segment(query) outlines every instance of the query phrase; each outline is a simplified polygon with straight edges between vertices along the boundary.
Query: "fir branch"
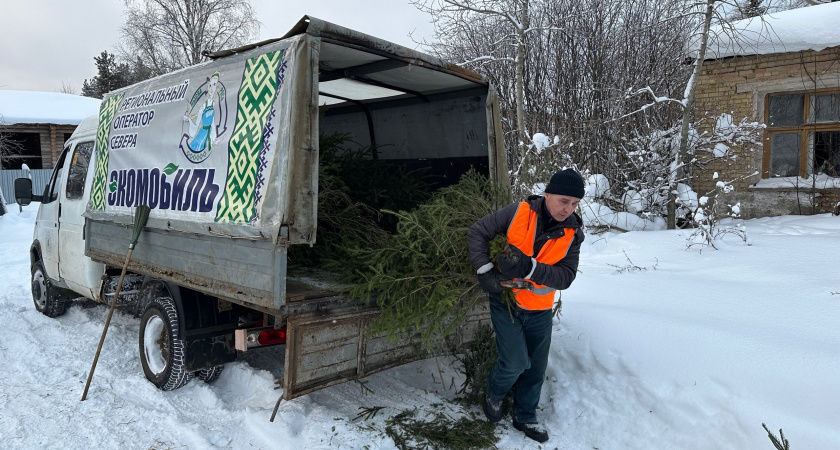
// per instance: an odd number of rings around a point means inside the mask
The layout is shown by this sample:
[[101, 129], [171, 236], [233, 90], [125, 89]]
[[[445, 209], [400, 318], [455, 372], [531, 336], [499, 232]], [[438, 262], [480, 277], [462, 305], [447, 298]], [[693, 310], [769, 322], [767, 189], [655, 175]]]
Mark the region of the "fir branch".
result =
[[456, 420], [445, 413], [438, 410], [430, 415], [429, 420], [416, 419], [417, 409], [404, 411], [386, 421], [386, 434], [392, 438], [396, 446], [402, 450], [421, 448], [448, 449], [482, 449], [495, 447], [498, 439], [495, 434], [495, 425], [471, 413]]
[[780, 427], [779, 433], [779, 437], [775, 436], [768, 428], [765, 423], [762, 423], [763, 428], [765, 429], [768, 434], [769, 438], [777, 450], [790, 450], [790, 446], [788, 441], [785, 437], [781, 428]]
[[359, 247], [348, 250], [349, 260], [346, 265], [354, 268], [345, 281], [358, 282], [351, 295], [379, 305], [380, 314], [372, 325], [375, 334], [385, 333], [394, 340], [405, 333], [418, 333], [423, 345], [429, 350], [456, 329], [485, 296], [476, 287], [476, 274], [469, 260], [469, 248], [465, 237], [467, 229], [480, 218], [494, 211], [497, 206], [506, 202], [507, 194], [500, 191], [486, 178], [470, 171], [457, 184], [440, 189], [430, 200], [409, 211], [382, 211], [397, 219], [396, 232], [380, 247]]
[[380, 406], [376, 406], [372, 407], [358, 407], [362, 411], [356, 416], [351, 420], [356, 420], [361, 418], [364, 420], [369, 420], [375, 417], [378, 413], [380, 411], [386, 407]]

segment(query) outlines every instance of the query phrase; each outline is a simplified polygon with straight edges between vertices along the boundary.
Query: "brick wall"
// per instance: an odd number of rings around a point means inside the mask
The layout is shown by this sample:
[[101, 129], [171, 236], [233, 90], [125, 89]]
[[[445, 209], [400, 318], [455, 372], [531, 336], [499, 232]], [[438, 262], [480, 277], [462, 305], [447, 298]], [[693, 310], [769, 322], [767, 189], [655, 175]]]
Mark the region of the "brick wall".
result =
[[[764, 103], [767, 93], [840, 87], [840, 47], [834, 47], [818, 52], [808, 51], [763, 55], [741, 56], [705, 62], [697, 86], [695, 104], [695, 119], [718, 116], [724, 113], [730, 113], [737, 124], [744, 118], [750, 121], [764, 122]], [[761, 146], [743, 145], [734, 149], [735, 160], [718, 160], [709, 163], [705, 170], [694, 170], [693, 188], [702, 195], [714, 188], [713, 173], [717, 172], [723, 180], [743, 179], [734, 183], [735, 191], [730, 201], [751, 202], [750, 206], [742, 204], [742, 209], [748, 217], [784, 214], [788, 208], [774, 209], [772, 199], [782, 195], [790, 197], [790, 188], [784, 193], [749, 188], [759, 181], [763, 155]], [[714, 124], [714, 120], [706, 120], [699, 131], [708, 133]], [[817, 197], [837, 198], [837, 192], [824, 192]], [[698, 160], [710, 160], [708, 153], [698, 152]], [[801, 205], [803, 199], [799, 198], [793, 202]], [[820, 200], [819, 204], [832, 203]]]

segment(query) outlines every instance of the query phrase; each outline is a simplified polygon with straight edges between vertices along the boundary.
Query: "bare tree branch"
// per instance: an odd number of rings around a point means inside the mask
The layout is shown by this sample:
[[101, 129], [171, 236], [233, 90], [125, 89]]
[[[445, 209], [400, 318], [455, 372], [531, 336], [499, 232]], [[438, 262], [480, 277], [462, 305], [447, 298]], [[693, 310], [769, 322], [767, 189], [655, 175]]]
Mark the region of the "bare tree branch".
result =
[[157, 75], [201, 62], [203, 51], [212, 51], [244, 45], [258, 36], [260, 24], [248, 0], [124, 0], [126, 8], [126, 22], [121, 28], [121, 42], [117, 47], [121, 57], [126, 60], [133, 61], [138, 58]]

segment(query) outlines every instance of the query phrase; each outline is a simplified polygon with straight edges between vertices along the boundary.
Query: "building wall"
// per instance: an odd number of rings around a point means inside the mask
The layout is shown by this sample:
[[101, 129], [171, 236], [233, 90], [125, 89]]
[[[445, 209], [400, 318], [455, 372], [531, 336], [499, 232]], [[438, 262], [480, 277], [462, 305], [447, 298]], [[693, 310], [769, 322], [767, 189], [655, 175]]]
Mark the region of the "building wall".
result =
[[47, 169], [53, 168], [64, 146], [65, 140], [76, 128], [76, 125], [34, 124], [16, 124], [12, 125], [0, 126], [0, 133], [37, 133], [40, 137], [40, 152], [42, 160], [42, 168]]
[[[763, 55], [741, 56], [705, 62], [697, 86], [695, 104], [695, 119], [706, 119], [699, 132], [710, 132], [715, 122], [712, 118], [724, 113], [731, 114], [735, 124], [745, 118], [749, 121], [764, 122], [765, 98], [768, 93], [840, 87], [840, 46], [818, 52], [808, 51]], [[790, 214], [804, 214], [833, 211], [838, 195], [838, 190], [827, 189], [814, 191], [800, 186], [789, 186], [781, 188], [762, 188], [755, 185], [761, 178], [763, 146], [745, 144], [733, 149], [735, 158], [710, 162], [704, 170], [694, 170], [693, 188], [702, 196], [712, 190], [718, 180], [738, 180], [731, 184], [736, 189], [726, 197], [727, 203], [741, 202], [742, 215], [746, 218]], [[707, 153], [698, 152], [698, 160], [710, 160]], [[713, 178], [715, 171], [720, 175], [718, 179]]]

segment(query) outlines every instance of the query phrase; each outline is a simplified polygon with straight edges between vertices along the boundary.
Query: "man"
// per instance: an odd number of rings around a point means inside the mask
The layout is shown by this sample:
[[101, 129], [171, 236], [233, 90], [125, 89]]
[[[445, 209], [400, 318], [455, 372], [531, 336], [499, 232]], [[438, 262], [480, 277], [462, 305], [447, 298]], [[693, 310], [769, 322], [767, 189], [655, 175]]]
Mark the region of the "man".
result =
[[[552, 322], [552, 309], [560, 290], [568, 288], [575, 278], [579, 260], [580, 247], [584, 237], [581, 227], [582, 219], [574, 212], [584, 194], [584, 182], [580, 175], [571, 168], [555, 173], [546, 187], [544, 196], [531, 195], [525, 202], [511, 204], [480, 219], [468, 231], [470, 261], [477, 270], [480, 286], [489, 294], [492, 324], [495, 330], [499, 359], [490, 372], [484, 407], [485, 416], [492, 422], [498, 422], [502, 416], [502, 402], [508, 391], [515, 386], [513, 414], [513, 426], [530, 438], [540, 442], [548, 441], [548, 432], [537, 420], [536, 411], [545, 374], [551, 338]], [[512, 310], [500, 299], [503, 288], [499, 282], [513, 279], [524, 280], [530, 288], [513, 290], [517, 305]], [[499, 234], [506, 234], [509, 250], [497, 258], [498, 268], [489, 259], [489, 242]]]

